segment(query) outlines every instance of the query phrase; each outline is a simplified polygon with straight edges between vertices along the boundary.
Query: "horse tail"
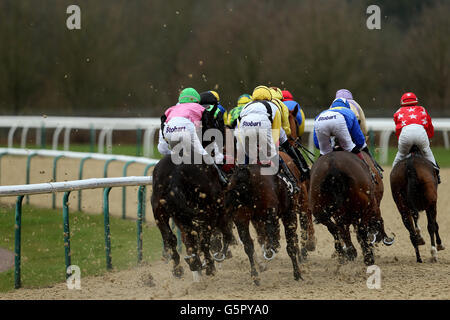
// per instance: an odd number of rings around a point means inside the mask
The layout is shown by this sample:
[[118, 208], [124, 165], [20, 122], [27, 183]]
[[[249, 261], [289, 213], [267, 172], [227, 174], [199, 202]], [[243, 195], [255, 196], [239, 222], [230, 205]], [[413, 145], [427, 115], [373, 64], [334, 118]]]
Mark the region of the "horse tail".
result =
[[233, 181], [234, 187], [226, 193], [225, 202], [225, 206], [231, 209], [236, 209], [241, 206], [248, 206], [252, 205], [253, 201], [251, 194], [251, 190], [249, 182], [251, 177], [250, 172], [248, 166], [236, 166], [236, 171], [234, 175]]
[[413, 156], [412, 154], [407, 160], [406, 165], [407, 186], [406, 199], [409, 207], [414, 210], [416, 211], [415, 200], [413, 199], [416, 197], [414, 196], [418, 194], [419, 184], [417, 173], [416, 169], [415, 169], [413, 161], [414, 161]]
[[328, 173], [321, 183], [320, 188], [322, 194], [331, 196], [333, 200], [333, 205], [335, 208], [339, 208], [343, 205], [346, 198], [349, 190], [348, 177], [338, 169], [333, 167]]
[[167, 197], [168, 198], [164, 199], [168, 207], [169, 207], [177, 212], [185, 212], [191, 217], [195, 216], [195, 211], [188, 205], [188, 201], [184, 190], [179, 186], [182, 185], [181, 176], [175, 169], [168, 185], [168, 192]]

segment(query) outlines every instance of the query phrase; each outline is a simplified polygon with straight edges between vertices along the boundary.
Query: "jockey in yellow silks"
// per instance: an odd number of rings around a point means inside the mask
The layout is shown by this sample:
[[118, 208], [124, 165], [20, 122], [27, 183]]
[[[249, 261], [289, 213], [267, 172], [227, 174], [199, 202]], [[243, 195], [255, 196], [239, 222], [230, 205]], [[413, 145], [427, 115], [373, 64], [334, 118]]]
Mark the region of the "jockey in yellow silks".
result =
[[[241, 111], [238, 121], [237, 144], [238, 156], [244, 151], [249, 162], [253, 163], [257, 162], [257, 156], [253, 153], [256, 149], [252, 149], [253, 143], [258, 141], [259, 147], [268, 146], [267, 152], [258, 152], [260, 162], [264, 164], [271, 163], [275, 165], [275, 160], [278, 155], [277, 146], [279, 142], [282, 123], [282, 118], [280, 108], [273, 101], [271, 90], [265, 86], [259, 86], [255, 88], [251, 97], [253, 101], [246, 104]], [[283, 168], [283, 170], [293, 185], [294, 192], [300, 191], [292, 174], [280, 156], [278, 157], [279, 163]], [[246, 138], [249, 138], [248, 150], [246, 147]]]
[[293, 160], [302, 174], [301, 177], [301, 181], [303, 181], [309, 177], [309, 168], [305, 160], [299, 150], [295, 148], [289, 143], [288, 138], [291, 138], [291, 131], [289, 119], [289, 109], [283, 101], [283, 94], [282, 90], [276, 87], [271, 87], [272, 100], [278, 107], [280, 111], [281, 115], [281, 123], [282, 128], [280, 132], [280, 146]]

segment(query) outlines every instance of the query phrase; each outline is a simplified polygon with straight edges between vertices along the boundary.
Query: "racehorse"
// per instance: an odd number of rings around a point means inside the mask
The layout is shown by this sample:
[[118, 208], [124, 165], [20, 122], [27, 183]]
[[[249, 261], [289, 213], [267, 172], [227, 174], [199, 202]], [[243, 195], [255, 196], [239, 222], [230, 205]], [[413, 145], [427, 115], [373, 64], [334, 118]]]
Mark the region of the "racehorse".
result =
[[[301, 234], [300, 241], [301, 239], [301, 248], [302, 256], [304, 259], [308, 256], [306, 251], [314, 251], [316, 244], [316, 239], [314, 235], [315, 232], [313, 222], [312, 215], [308, 205], [308, 194], [307, 191], [304, 195], [304, 199], [300, 203], [296, 203], [300, 206], [298, 210]], [[293, 110], [289, 110], [289, 120], [291, 131], [291, 135], [289, 138], [289, 142], [294, 148], [301, 147], [300, 141], [300, 137], [298, 135], [299, 130], [298, 129], [299, 125], [296, 119], [297, 114], [299, 111], [298, 105], [296, 105]], [[310, 177], [308, 176], [303, 183], [306, 190], [309, 190]]]
[[[437, 251], [445, 249], [443, 245], [438, 232], [439, 228], [436, 220], [437, 214], [436, 206], [437, 202], [437, 189], [438, 185], [436, 173], [431, 162], [424, 158], [417, 146], [413, 146], [409, 154], [408, 158], [398, 162], [391, 172], [390, 179], [392, 195], [394, 200], [401, 215], [403, 223], [409, 232], [411, 242], [415, 250], [417, 262], [422, 262], [418, 246], [426, 244], [420, 233], [420, 229], [418, 223], [419, 212], [425, 210], [428, 222], [427, 228], [431, 239], [431, 253], [433, 262], [437, 262]], [[437, 247], [435, 242], [436, 236]]]
[[[252, 278], [256, 286], [261, 283], [256, 269], [254, 244], [249, 231], [250, 222], [255, 227], [258, 237], [258, 242], [262, 245], [264, 257], [268, 260], [273, 259], [279, 246], [279, 219], [281, 219], [284, 227], [287, 244], [287, 252], [292, 262], [295, 281], [301, 279], [301, 274], [298, 263], [300, 256], [297, 233], [297, 212], [307, 197], [307, 190], [306, 183], [299, 184], [300, 192], [291, 195], [286, 184], [278, 175], [261, 175], [262, 164], [239, 165], [235, 168], [230, 180], [225, 197], [225, 214], [232, 218], [237, 228], [239, 236], [244, 245], [244, 249], [249, 259]], [[278, 153], [283, 159], [294, 176], [300, 181], [301, 174], [289, 156], [283, 152]], [[307, 208], [303, 204], [303, 208], [307, 213]]]
[[[151, 202], [156, 223], [162, 235], [165, 253], [174, 261], [173, 274], [180, 278], [184, 271], [180, 264], [180, 256], [176, 249], [177, 240], [169, 225], [169, 221], [171, 217], [182, 234], [182, 239], [185, 246], [187, 255], [185, 259], [194, 277], [194, 281], [198, 281], [201, 275], [202, 265], [199, 255], [203, 253], [205, 261], [206, 275], [212, 275], [216, 272], [213, 258], [210, 252], [210, 241], [212, 232], [220, 227], [226, 242], [232, 242], [232, 232], [229, 228], [230, 224], [223, 220], [227, 217], [223, 215], [223, 188], [219, 180], [219, 174], [214, 166], [206, 163], [194, 164], [193, 160], [195, 156], [193, 150], [182, 150], [191, 154], [190, 163], [175, 164], [172, 159], [172, 155], [167, 155], [158, 162], [153, 171], [153, 192], [151, 198]], [[222, 128], [213, 117], [213, 113], [207, 113], [202, 128], [204, 132], [210, 128]]]
[[371, 174], [373, 168], [368, 156], [364, 154], [365, 163], [353, 153], [344, 151], [334, 151], [318, 158], [311, 168], [311, 177], [309, 197], [309, 205], [316, 222], [324, 224], [332, 235], [334, 239], [336, 252], [341, 263], [346, 259], [353, 260], [358, 256], [356, 250], [351, 242], [350, 231], [351, 224], [357, 232], [357, 238], [362, 248], [365, 265], [374, 265], [373, 243], [382, 241], [386, 245], [391, 245], [395, 240], [386, 236], [380, 210], [380, 203], [383, 192], [381, 178], [374, 178]]

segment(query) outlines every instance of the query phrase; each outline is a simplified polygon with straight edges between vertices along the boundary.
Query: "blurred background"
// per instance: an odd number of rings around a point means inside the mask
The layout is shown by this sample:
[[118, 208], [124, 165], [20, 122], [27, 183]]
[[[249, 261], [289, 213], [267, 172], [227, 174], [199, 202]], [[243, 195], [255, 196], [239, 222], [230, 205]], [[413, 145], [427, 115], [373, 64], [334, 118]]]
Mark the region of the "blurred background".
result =
[[[414, 91], [433, 117], [450, 117], [450, 1], [428, 0], [276, 0], [198, 0], [194, 1], [176, 0], [167, 1], [133, 0], [0, 0], [0, 110], [2, 115], [127, 116], [157, 117], [167, 108], [176, 103], [179, 91], [185, 87], [195, 87], [198, 91], [215, 90], [220, 94], [222, 104], [228, 109], [234, 107], [238, 96], [252, 91], [255, 86], [262, 84], [271, 85], [290, 90], [303, 108], [307, 118], [312, 118], [321, 110], [329, 106], [337, 89], [349, 88], [369, 117], [390, 117], [398, 108], [401, 95], [406, 91]], [[370, 30], [366, 27], [367, 7], [376, 3], [381, 9], [381, 30]], [[68, 30], [66, 8], [73, 3], [81, 8], [81, 30]]]

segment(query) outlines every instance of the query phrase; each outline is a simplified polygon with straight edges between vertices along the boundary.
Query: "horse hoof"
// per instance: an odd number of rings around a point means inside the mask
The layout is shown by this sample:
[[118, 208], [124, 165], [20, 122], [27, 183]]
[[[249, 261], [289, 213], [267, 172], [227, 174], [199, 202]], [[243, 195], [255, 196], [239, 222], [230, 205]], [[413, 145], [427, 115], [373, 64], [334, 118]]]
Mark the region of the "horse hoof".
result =
[[421, 258], [418, 258], [417, 261], [417, 263], [422, 263], [423, 262]]
[[300, 253], [299, 258], [300, 262], [304, 262], [307, 261], [308, 254], [308, 250], [307, 249], [302, 247], [300, 251]]
[[256, 286], [260, 286], [260, 279], [254, 279], [253, 281]]
[[430, 260], [431, 263], [437, 263], [438, 262], [438, 258], [436, 257], [431, 257]]
[[438, 251], [445, 250], [445, 249], [444, 245], [440, 244], [442, 245], [437, 245], [437, 249]]
[[225, 260], [226, 259], [226, 255], [220, 252], [217, 252], [213, 254], [213, 259], [218, 262], [221, 262]]
[[417, 238], [417, 245], [424, 245], [426, 244], [424, 239], [420, 236], [420, 237]]
[[305, 248], [309, 251], [315, 251], [316, 247], [316, 243], [315, 240], [308, 240], [305, 245]]
[[177, 278], [181, 278], [181, 277], [184, 273], [183, 267], [182, 266], [178, 266], [173, 269], [173, 275]]
[[207, 268], [206, 271], [206, 275], [209, 276], [214, 276], [216, 274], [216, 270], [213, 266], [212, 268]]
[[368, 266], [376, 264], [375, 263], [375, 261], [373, 257], [365, 257], [364, 259], [364, 263]]

